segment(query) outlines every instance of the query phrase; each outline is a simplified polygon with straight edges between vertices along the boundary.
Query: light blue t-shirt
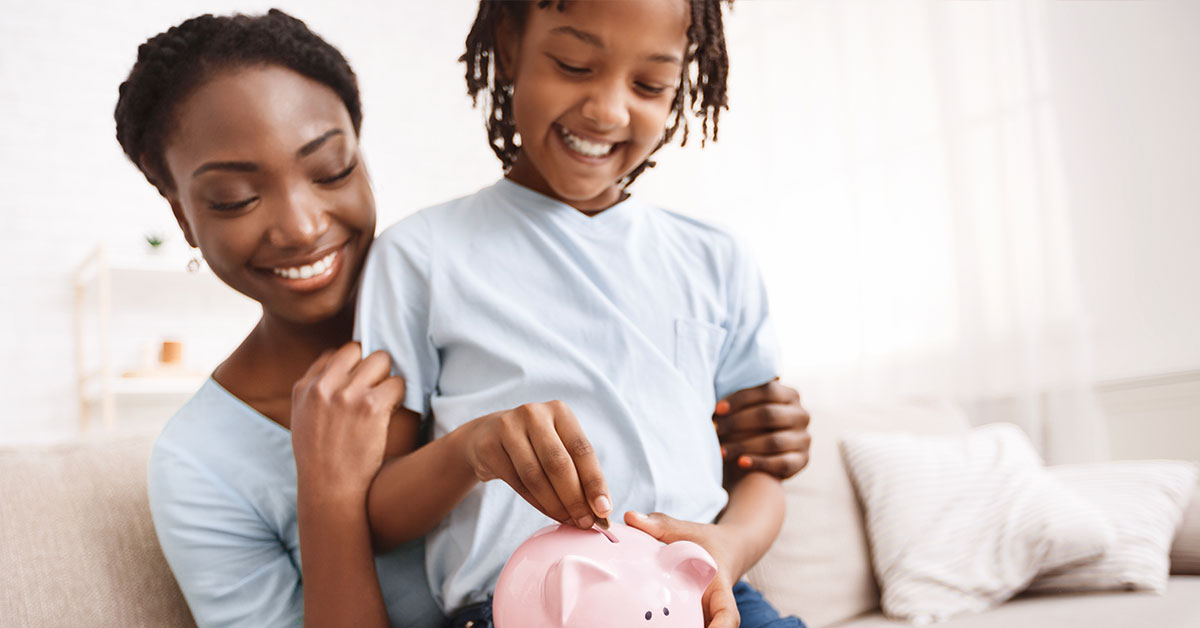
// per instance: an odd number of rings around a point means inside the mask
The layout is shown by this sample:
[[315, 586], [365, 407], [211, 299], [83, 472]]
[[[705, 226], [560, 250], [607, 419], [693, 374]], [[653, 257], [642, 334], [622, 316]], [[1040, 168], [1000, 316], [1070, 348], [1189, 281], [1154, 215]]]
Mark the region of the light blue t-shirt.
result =
[[[776, 349], [762, 283], [747, 253], [726, 233], [707, 224], [628, 199], [593, 217], [504, 179], [472, 195], [421, 211], [388, 228], [373, 244], [363, 274], [355, 333], [366, 352], [384, 349], [407, 384], [406, 407], [434, 419], [433, 435], [438, 438], [477, 417], [530, 402], [562, 400], [572, 409], [598, 454], [619, 517], [624, 510], [660, 511], [685, 520], [711, 522], [726, 504], [718, 442], [710, 419], [716, 400], [738, 390], [762, 384], [776, 376]], [[444, 609], [453, 610], [488, 597], [508, 556], [531, 533], [551, 522], [501, 481], [475, 486], [455, 510], [427, 537], [426, 560], [432, 591]]]
[[[253, 628], [298, 627], [303, 624], [302, 579], [297, 522], [296, 475], [290, 432], [236, 398], [210, 378], [167, 424], [152, 449], [148, 479], [149, 501], [158, 540], [199, 627], [238, 627]], [[443, 620], [430, 594], [423, 566], [423, 545], [418, 540], [375, 560], [391, 625], [415, 628], [435, 628]]]

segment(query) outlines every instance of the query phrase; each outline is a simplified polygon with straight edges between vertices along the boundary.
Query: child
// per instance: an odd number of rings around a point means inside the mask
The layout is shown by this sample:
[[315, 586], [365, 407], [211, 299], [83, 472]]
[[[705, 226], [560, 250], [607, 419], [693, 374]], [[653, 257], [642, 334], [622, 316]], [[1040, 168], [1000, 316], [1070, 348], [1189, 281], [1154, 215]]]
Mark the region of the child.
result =
[[[551, 518], [584, 527], [619, 510], [666, 513], [645, 517], [628, 511], [626, 521], [666, 541], [691, 538], [713, 553], [721, 571], [703, 601], [712, 626], [736, 626], [735, 593], [745, 627], [802, 625], [794, 618], [782, 620], [739, 578], [766, 550], [783, 521], [782, 493], [777, 479], [757, 472], [735, 477], [723, 464], [711, 423], [714, 407], [731, 417], [728, 431], [750, 432], [802, 411], [795, 392], [776, 383], [776, 355], [763, 286], [748, 256], [727, 234], [708, 225], [645, 205], [629, 196], [625, 189], [649, 164], [648, 157], [681, 127], [685, 96], [704, 116], [703, 133], [716, 136], [717, 114], [725, 102], [726, 59], [717, 0], [643, 0], [631, 2], [483, 2], [466, 45], [469, 93], [490, 92], [489, 142], [508, 170], [505, 179], [468, 197], [422, 211], [390, 228], [374, 243], [364, 273], [355, 332], [366, 351], [387, 350], [407, 383], [406, 408], [433, 420], [434, 442], [396, 465], [385, 466], [372, 487], [367, 506], [376, 540], [387, 544], [420, 534], [420, 513], [436, 513], [458, 504], [427, 538], [427, 571], [434, 593], [457, 627], [488, 618], [487, 599], [512, 549]], [[405, 472], [416, 459], [440, 462], [436, 486]]]

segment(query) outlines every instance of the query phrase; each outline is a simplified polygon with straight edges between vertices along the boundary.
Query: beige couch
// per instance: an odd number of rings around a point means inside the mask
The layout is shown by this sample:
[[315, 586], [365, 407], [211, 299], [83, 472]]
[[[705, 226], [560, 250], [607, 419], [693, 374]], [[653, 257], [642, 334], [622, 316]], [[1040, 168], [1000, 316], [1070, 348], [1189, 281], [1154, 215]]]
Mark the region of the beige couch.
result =
[[[145, 497], [145, 468], [153, 434], [106, 436], [51, 446], [8, 446], [0, 450], [0, 625], [8, 627], [182, 627], [194, 625], [156, 542]], [[807, 470], [787, 483], [790, 514], [777, 545], [749, 576], [777, 605], [804, 618], [812, 628], [894, 626], [877, 613], [878, 599], [859, 508], [836, 447], [836, 434], [848, 429], [880, 429], [935, 433], [966, 429], [960, 415], [948, 406], [932, 404], [879, 410], [833, 411], [814, 410], [812, 462]], [[995, 626], [1084, 626], [1091, 628], [1113, 626], [1200, 627], [1200, 576], [1173, 576], [1166, 595], [1123, 593], [1053, 596], [1015, 600], [984, 614], [947, 621], [947, 628]]]

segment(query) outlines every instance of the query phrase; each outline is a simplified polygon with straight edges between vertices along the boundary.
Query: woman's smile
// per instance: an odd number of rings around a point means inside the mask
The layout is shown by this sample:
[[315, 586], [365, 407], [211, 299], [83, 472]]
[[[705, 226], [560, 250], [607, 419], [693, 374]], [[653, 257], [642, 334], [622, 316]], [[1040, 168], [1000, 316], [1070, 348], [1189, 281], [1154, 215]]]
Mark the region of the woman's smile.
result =
[[333, 282], [344, 268], [342, 253], [348, 243], [344, 242], [332, 250], [326, 248], [324, 253], [320, 252], [299, 258], [295, 258], [275, 264], [252, 267], [257, 271], [276, 283], [296, 292], [313, 292], [324, 288]]

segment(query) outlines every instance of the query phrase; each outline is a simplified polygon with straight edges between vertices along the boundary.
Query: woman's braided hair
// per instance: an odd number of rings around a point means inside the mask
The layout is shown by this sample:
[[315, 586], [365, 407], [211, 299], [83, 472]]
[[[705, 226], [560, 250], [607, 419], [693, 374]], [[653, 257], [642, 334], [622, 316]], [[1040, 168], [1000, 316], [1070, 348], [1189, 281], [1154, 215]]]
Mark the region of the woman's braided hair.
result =
[[126, 80], [120, 85], [118, 101], [114, 112], [117, 139], [126, 154], [161, 194], [174, 187], [164, 164], [164, 141], [174, 121], [174, 111], [179, 102], [218, 71], [238, 67], [260, 65], [279, 65], [326, 85], [339, 95], [348, 110], [355, 132], [360, 130], [362, 114], [356, 76], [341, 53], [310, 30], [302, 21], [273, 8], [267, 14], [258, 16], [215, 16], [208, 14], [189, 19], [149, 39], [139, 47], [137, 59]]
[[[467, 91], [476, 105], [482, 92], [486, 97], [487, 116], [485, 122], [489, 144], [507, 171], [514, 163], [519, 147], [514, 138], [516, 131], [513, 120], [511, 80], [500, 71], [496, 30], [503, 21], [520, 33], [530, 8], [546, 9], [552, 5], [559, 11], [565, 10], [566, 0], [480, 0], [477, 16], [466, 40], [466, 51], [458, 60], [466, 64]], [[690, 0], [691, 23], [687, 31], [688, 41], [680, 82], [660, 147], [670, 141], [679, 128], [683, 129], [681, 145], [687, 145], [688, 128], [685, 118], [685, 106], [701, 119], [702, 145], [709, 138], [717, 140], [720, 109], [728, 109], [726, 86], [729, 66], [723, 28], [722, 3], [732, 5], [732, 0]], [[647, 168], [655, 165], [648, 159], [633, 170], [620, 182], [623, 187], [629, 185]]]

